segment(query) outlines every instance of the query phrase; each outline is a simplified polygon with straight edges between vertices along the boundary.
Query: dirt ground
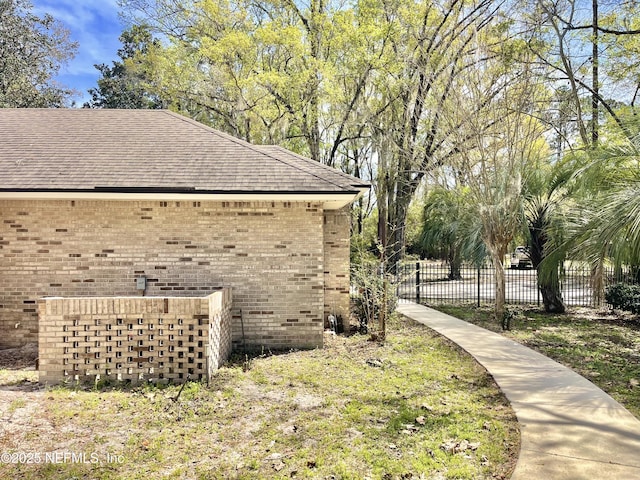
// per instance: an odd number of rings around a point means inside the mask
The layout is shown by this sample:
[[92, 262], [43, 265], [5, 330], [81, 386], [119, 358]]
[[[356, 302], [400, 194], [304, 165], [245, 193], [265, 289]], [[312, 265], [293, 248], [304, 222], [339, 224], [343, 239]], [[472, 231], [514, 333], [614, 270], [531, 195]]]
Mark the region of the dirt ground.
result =
[[[36, 367], [38, 353], [37, 344], [31, 343], [19, 348], [4, 349], [0, 350], [0, 439], [15, 438], [20, 438], [25, 427], [32, 427], [39, 422], [37, 413], [43, 409], [45, 400], [44, 389], [38, 382], [38, 374]], [[53, 434], [55, 429], [51, 428], [47, 429], [48, 433]]]
[[38, 354], [37, 344], [31, 343], [19, 348], [3, 349], [0, 350], [0, 393], [4, 401], [7, 392], [33, 392], [45, 389], [38, 382], [37, 360]]
[[33, 368], [35, 370], [38, 353], [38, 348], [36, 343], [31, 343], [19, 348], [0, 349], [0, 369], [17, 370]]

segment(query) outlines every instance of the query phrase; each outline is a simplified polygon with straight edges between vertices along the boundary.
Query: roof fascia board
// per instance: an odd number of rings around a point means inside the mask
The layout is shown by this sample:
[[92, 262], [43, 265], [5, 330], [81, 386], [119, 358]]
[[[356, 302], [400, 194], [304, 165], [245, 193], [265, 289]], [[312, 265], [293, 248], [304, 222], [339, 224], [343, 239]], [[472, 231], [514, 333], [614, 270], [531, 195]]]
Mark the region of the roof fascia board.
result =
[[357, 193], [332, 194], [312, 193], [299, 193], [283, 194], [282, 192], [268, 193], [168, 193], [102, 192], [40, 191], [0, 191], [0, 200], [98, 200], [121, 201], [209, 201], [220, 202], [224, 201], [247, 202], [253, 201], [304, 202], [322, 203], [324, 209], [331, 210], [341, 208], [353, 202], [368, 189], [363, 189]]

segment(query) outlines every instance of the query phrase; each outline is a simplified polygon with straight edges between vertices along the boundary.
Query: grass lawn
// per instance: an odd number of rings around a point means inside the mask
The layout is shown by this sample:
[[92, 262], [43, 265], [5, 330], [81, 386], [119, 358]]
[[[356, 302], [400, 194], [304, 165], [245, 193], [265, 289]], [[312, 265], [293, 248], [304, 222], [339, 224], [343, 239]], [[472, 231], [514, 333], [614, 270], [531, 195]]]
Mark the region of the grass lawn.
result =
[[570, 368], [591, 381], [622, 404], [634, 415], [640, 419], [640, 324], [637, 318], [616, 314], [611, 311], [598, 311], [582, 308], [576, 308], [563, 315], [546, 315], [538, 307], [530, 308], [524, 307], [520, 308], [510, 307], [511, 310], [517, 312], [512, 322], [510, 331], [502, 331], [500, 324], [492, 318], [492, 307], [454, 306], [438, 306], [437, 309], [456, 317], [502, 334], [536, 350]]
[[[35, 372], [0, 370], [0, 411], [3, 427], [0, 452], [29, 454], [33, 464], [0, 463], [0, 478], [149, 479], [163, 478], [242, 479], [306, 478], [329, 479], [480, 479], [509, 478], [519, 447], [519, 430], [512, 410], [488, 374], [462, 351], [422, 326], [409, 321], [394, 320], [389, 326], [388, 340], [383, 344], [368, 341], [366, 336], [338, 337], [326, 335], [326, 348], [239, 360], [219, 371], [211, 385], [189, 382], [177, 401], [173, 401], [181, 387], [75, 388], [70, 387], [36, 388], [29, 380]], [[58, 452], [57, 456], [45, 457], [46, 452]]]

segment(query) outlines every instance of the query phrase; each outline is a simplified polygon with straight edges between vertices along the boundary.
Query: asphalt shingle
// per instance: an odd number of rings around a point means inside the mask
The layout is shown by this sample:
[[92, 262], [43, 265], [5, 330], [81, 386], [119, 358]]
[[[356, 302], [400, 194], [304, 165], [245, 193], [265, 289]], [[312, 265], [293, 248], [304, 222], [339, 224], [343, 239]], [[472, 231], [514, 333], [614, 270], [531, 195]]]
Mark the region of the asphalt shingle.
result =
[[143, 190], [204, 193], [357, 193], [369, 185], [365, 182], [276, 146], [255, 146], [166, 110], [26, 109], [0, 109], [0, 191], [112, 191]]

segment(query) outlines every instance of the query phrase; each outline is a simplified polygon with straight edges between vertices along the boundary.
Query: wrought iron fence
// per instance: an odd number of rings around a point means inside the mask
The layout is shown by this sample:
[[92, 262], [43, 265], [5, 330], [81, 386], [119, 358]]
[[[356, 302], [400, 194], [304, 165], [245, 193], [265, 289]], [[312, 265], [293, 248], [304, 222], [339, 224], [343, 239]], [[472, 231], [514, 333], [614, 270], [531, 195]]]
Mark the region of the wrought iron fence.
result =
[[[480, 268], [464, 265], [458, 270], [453, 271], [448, 264], [440, 262], [423, 261], [403, 264], [399, 266], [396, 276], [396, 282], [398, 297], [431, 304], [454, 303], [474, 303], [478, 305], [495, 302], [495, 270], [490, 264]], [[573, 306], [594, 306], [604, 301], [603, 297], [598, 299], [594, 292], [594, 276], [587, 264], [566, 262], [561, 279], [561, 290], [565, 304]], [[512, 304], [540, 304], [542, 300], [537, 284], [537, 273], [535, 269], [505, 269], [505, 292], [506, 302]], [[603, 277], [604, 287], [618, 282], [629, 283], [638, 283], [638, 271], [628, 268], [615, 270], [611, 268], [606, 270]]]

